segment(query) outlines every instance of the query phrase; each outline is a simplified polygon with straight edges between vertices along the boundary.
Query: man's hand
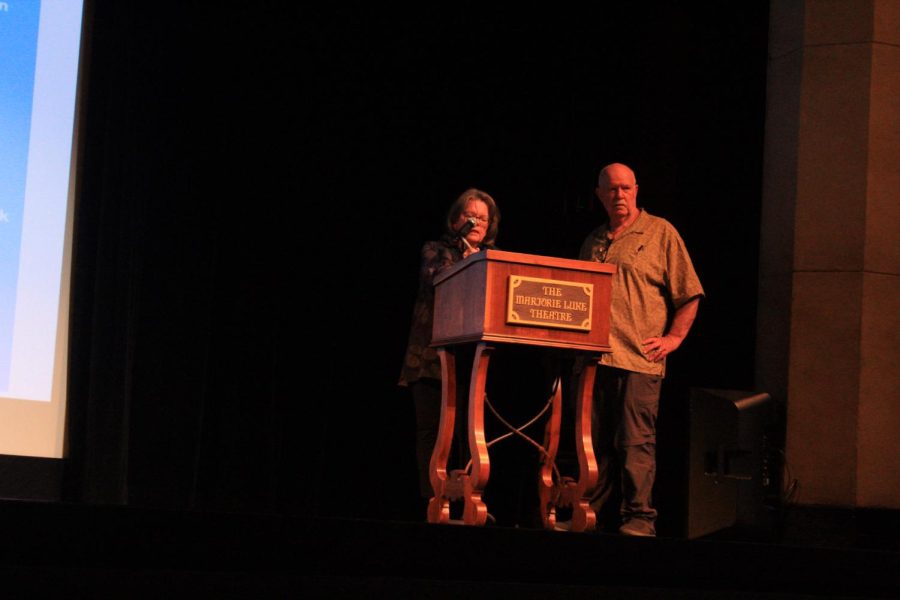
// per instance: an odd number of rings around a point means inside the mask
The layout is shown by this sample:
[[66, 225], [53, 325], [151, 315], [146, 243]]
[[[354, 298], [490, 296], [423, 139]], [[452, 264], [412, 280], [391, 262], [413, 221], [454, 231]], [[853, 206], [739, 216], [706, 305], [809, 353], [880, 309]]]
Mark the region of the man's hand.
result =
[[695, 319], [699, 304], [699, 298], [694, 298], [676, 309], [672, 324], [668, 333], [664, 336], [648, 338], [642, 341], [644, 354], [653, 362], [660, 362], [669, 354], [677, 349], [687, 335]]
[[660, 362], [669, 354], [677, 349], [680, 345], [682, 340], [669, 336], [656, 337], [648, 338], [642, 341], [644, 354], [653, 362]]

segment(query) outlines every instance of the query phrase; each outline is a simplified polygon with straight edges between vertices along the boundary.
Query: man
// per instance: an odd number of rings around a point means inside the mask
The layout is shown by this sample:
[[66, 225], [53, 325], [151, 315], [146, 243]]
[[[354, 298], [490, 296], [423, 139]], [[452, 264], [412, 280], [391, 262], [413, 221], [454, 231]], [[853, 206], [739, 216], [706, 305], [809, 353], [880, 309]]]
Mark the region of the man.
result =
[[615, 264], [617, 268], [612, 287], [610, 337], [611, 353], [602, 355], [595, 391], [593, 428], [594, 444], [599, 460], [600, 481], [592, 503], [602, 524], [609, 522], [610, 510], [617, 507], [610, 501], [621, 494], [616, 523], [622, 522], [618, 532], [626, 535], [655, 536], [656, 511], [650, 503], [656, 468], [656, 421], [666, 357], [678, 348], [687, 335], [696, 316], [699, 302], [704, 293], [682, 239], [670, 223], [637, 207], [638, 186], [633, 171], [625, 165], [616, 163], [603, 167], [595, 193], [609, 216], [609, 223], [594, 230], [581, 246], [580, 259]]

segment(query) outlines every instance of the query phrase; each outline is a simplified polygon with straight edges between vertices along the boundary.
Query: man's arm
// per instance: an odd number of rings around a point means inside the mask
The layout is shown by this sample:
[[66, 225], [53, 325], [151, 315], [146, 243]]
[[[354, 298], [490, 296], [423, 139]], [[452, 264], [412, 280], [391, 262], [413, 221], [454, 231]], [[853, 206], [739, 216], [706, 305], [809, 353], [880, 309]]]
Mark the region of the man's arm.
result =
[[700, 297], [696, 297], [680, 306], [675, 312], [669, 331], [664, 336], [648, 338], [642, 341], [645, 355], [653, 362], [659, 362], [669, 354], [677, 349], [688, 334], [695, 319], [698, 311]]

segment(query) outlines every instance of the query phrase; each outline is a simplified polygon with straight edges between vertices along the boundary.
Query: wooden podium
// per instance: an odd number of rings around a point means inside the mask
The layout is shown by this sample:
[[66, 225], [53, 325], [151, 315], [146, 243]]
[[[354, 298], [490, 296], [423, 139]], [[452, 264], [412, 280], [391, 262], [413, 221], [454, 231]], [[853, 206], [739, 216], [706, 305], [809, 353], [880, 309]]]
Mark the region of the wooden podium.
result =
[[[489, 362], [494, 343], [511, 343], [583, 351], [587, 359], [578, 381], [576, 397], [575, 444], [579, 470], [578, 480], [554, 474], [562, 410], [562, 387], [557, 385], [544, 441], [544, 458], [540, 470], [539, 496], [544, 527], [554, 529], [557, 507], [572, 506], [572, 532], [595, 528], [596, 517], [588, 502], [597, 483], [598, 469], [591, 442], [591, 408], [594, 379], [600, 354], [608, 351], [610, 292], [614, 265], [493, 250], [487, 250], [472, 255], [435, 277], [435, 301], [432, 345], [438, 348], [442, 371], [442, 408], [439, 430], [430, 465], [430, 479], [435, 496], [429, 502], [427, 518], [430, 523], [450, 523], [449, 501], [463, 499], [462, 524], [483, 525], [487, 520], [487, 508], [481, 497], [491, 470], [484, 428], [484, 400]], [[467, 434], [473, 469], [446, 471], [455, 425], [457, 391], [455, 354], [446, 347], [465, 343], [476, 343], [469, 390]]]

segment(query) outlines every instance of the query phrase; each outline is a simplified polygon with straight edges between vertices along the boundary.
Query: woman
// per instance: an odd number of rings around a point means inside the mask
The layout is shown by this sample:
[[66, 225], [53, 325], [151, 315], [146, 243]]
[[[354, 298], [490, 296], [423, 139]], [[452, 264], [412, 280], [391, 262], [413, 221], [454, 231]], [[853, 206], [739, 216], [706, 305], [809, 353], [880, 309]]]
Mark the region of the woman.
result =
[[439, 240], [426, 242], [422, 249], [419, 287], [414, 308], [408, 344], [399, 384], [409, 387], [414, 404], [416, 416], [416, 449], [421, 497], [430, 499], [433, 494], [429, 478], [429, 465], [440, 422], [441, 402], [440, 362], [435, 349], [430, 347], [433, 321], [434, 295], [433, 279], [435, 275], [470, 255], [483, 249], [493, 248], [501, 215], [491, 195], [473, 188], [462, 193], [449, 208], [445, 224], [445, 233]]

